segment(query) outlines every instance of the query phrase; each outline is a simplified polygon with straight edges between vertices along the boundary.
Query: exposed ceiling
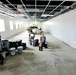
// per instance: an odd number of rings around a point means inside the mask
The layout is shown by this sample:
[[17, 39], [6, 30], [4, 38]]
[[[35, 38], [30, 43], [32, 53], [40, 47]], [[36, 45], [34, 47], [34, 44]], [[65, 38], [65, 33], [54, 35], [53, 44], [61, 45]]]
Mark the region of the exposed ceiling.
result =
[[[31, 19], [36, 19], [36, 18], [40, 20], [44, 20], [42, 21], [47, 20], [51, 18], [56, 17], [56, 16], [64, 13], [68, 11], [72, 8], [74, 7], [75, 9], [76, 5], [76, 1], [74, 0], [14, 0], [16, 1], [12, 0], [0, 0], [2, 2], [4, 2], [2, 3], [8, 6], [8, 7], [17, 12], [17, 10], [20, 15], [22, 13], [23, 14], [27, 13]], [[26, 14], [25, 17], [26, 19]]]

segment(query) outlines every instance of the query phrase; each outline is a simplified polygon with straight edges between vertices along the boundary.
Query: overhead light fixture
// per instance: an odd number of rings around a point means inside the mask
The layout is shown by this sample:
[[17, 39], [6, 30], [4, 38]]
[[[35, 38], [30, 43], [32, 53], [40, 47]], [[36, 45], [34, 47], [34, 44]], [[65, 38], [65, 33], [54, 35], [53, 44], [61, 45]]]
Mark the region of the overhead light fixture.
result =
[[55, 15], [43, 14], [40, 16], [43, 17], [51, 16], [51, 17]]
[[20, 13], [20, 10], [17, 9], [16, 12], [19, 13]]

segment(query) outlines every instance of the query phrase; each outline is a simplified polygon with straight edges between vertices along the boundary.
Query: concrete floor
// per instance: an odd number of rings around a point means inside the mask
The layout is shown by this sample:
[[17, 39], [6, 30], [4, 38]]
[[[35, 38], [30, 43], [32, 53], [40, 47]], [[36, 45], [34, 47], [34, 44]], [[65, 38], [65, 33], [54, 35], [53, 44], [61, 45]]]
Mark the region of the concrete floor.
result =
[[[0, 75], [76, 75], [76, 50], [71, 47], [67, 45], [61, 41], [54, 37], [49, 34], [45, 34], [48, 42], [48, 49], [45, 49], [44, 47], [43, 51], [39, 51], [38, 48], [39, 47], [34, 47], [29, 45], [28, 42], [28, 33], [26, 32], [24, 32], [20, 34], [9, 39], [9, 40], [13, 40], [22, 39], [22, 41], [27, 43], [27, 47], [29, 47], [25, 50], [24, 50], [23, 54], [19, 55], [18, 54], [14, 56], [9, 56], [5, 59], [5, 63], [2, 67], [2, 65], [0, 65]], [[36, 38], [39, 38], [39, 35], [36, 35]]]

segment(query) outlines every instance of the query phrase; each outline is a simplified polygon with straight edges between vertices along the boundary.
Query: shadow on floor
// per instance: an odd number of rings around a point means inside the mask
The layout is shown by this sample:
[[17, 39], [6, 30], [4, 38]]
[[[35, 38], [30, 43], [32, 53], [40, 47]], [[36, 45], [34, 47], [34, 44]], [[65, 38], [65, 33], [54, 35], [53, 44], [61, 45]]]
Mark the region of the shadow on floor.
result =
[[35, 50], [33, 49], [28, 47], [24, 50]]
[[60, 51], [61, 51], [61, 46], [58, 45], [53, 43], [48, 42], [47, 46], [48, 44], [48, 48], [45, 48], [42, 50], [47, 51], [53, 52]]
[[60, 49], [62, 47], [58, 45], [53, 43], [48, 42], [48, 48], [51, 49]]

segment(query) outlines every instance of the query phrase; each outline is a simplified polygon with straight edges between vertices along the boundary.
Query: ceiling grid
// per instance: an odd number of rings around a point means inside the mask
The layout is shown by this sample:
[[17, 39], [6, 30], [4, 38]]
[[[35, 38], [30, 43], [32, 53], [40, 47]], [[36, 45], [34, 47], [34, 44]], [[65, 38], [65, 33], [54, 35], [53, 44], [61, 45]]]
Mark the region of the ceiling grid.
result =
[[[18, 9], [22, 10], [19, 12], [22, 12], [18, 14], [25, 13], [27, 13], [30, 18], [33, 19], [33, 17], [35, 16], [34, 20], [35, 18], [36, 20], [36, 18], [42, 21], [44, 21], [52, 18], [62, 14], [70, 10], [72, 10], [72, 8], [76, 8], [76, 1], [74, 0], [14, 0], [16, 1], [10, 0], [1, 0], [2, 3], [6, 5], [11, 9], [14, 11], [16, 11]], [[26, 14], [25, 15], [26, 17]]]

